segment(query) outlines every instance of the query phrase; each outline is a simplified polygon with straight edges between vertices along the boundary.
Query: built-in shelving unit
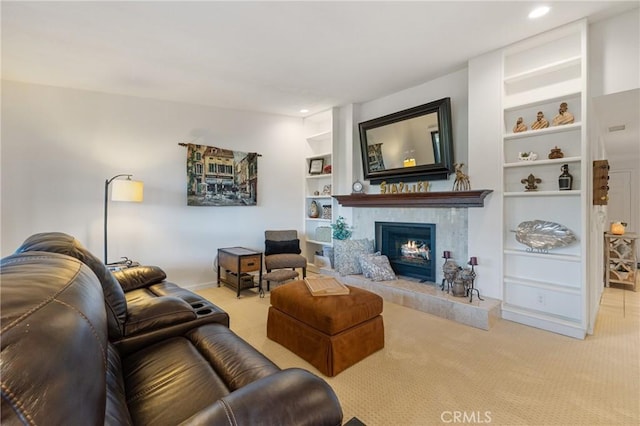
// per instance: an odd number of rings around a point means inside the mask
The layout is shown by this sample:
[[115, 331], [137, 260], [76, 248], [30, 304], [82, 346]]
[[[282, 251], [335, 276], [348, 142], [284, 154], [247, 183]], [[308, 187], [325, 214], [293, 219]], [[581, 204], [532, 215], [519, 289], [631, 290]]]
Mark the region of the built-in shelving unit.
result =
[[[587, 303], [588, 201], [587, 168], [589, 153], [587, 146], [587, 58], [586, 54], [587, 24], [581, 21], [507, 47], [503, 53], [503, 92], [502, 101], [503, 133], [502, 141], [503, 253], [503, 318], [578, 338], [584, 338], [588, 325]], [[516, 241], [514, 231], [520, 223], [537, 219], [559, 223], [571, 229], [577, 236], [577, 243], [543, 253], [528, 251], [526, 246]], [[553, 121], [562, 102], [566, 102], [575, 122], [570, 124], [554, 125]], [[560, 190], [558, 180], [564, 164], [568, 165], [573, 181], [571, 190]], [[531, 131], [539, 110], [543, 113], [550, 127]], [[526, 191], [522, 181], [531, 175], [540, 180], [535, 191]], [[514, 133], [513, 129], [518, 117], [522, 117], [529, 130]], [[519, 152], [535, 152], [538, 160], [528, 161], [519, 159]], [[561, 148], [563, 158], [547, 158], [553, 148]]]
[[[307, 258], [309, 270], [316, 273], [319, 269], [315, 262], [317, 252], [323, 253], [323, 247], [332, 247], [332, 241], [330, 229], [335, 209], [335, 201], [332, 196], [335, 185], [333, 173], [323, 169], [333, 165], [333, 157], [336, 120], [336, 112], [332, 109], [305, 118], [304, 123], [306, 152], [305, 156], [304, 213], [304, 228], [301, 240], [303, 255]], [[322, 161], [323, 171], [320, 173], [310, 173], [310, 166], [314, 160]], [[319, 218], [310, 217], [310, 210], [313, 202], [318, 206]]]

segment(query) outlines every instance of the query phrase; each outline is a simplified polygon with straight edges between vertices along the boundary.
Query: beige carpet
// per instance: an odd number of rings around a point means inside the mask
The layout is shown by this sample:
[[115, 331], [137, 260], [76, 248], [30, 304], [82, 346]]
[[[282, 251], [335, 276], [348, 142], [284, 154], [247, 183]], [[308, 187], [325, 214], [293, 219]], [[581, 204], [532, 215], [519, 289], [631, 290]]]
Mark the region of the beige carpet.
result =
[[[532, 425], [640, 425], [640, 294], [612, 288], [605, 290], [594, 334], [583, 341], [502, 320], [489, 331], [480, 330], [391, 303], [384, 303], [385, 348], [332, 378], [325, 378], [337, 393], [343, 408], [345, 422], [355, 415], [368, 426], [453, 424]], [[230, 313], [232, 329], [282, 368], [301, 367], [321, 375], [315, 368], [278, 344], [266, 339], [266, 323], [269, 295], [261, 299], [249, 289], [238, 300], [231, 289], [218, 287], [197, 291]]]

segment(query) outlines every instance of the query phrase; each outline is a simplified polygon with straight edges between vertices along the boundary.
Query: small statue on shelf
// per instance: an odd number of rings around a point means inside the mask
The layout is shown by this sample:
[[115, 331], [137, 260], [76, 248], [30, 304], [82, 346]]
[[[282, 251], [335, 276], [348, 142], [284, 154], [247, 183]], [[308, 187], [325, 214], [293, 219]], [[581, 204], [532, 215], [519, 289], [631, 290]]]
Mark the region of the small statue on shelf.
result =
[[471, 189], [468, 175], [462, 172], [462, 168], [464, 165], [464, 163], [455, 163], [454, 165], [456, 177], [454, 183], [453, 187], [453, 191], [467, 191]]
[[556, 146], [556, 147], [551, 149], [551, 151], [548, 155], [548, 158], [551, 159], [559, 159], [564, 157], [564, 154], [561, 149]]
[[568, 111], [568, 105], [565, 101], [560, 104], [558, 115], [556, 115], [553, 120], [553, 125], [556, 126], [561, 125], [570, 124], [574, 122], [574, 115]]
[[513, 129], [513, 133], [517, 133], [527, 131], [528, 129], [522, 117], [519, 117]]
[[535, 122], [531, 124], [531, 128], [532, 130], [536, 130], [545, 128], [549, 127], [549, 123], [544, 117], [543, 111], [539, 111], [537, 114], [537, 118]]
[[528, 192], [533, 191], [537, 191], [538, 188], [536, 184], [538, 184], [542, 182], [541, 178], [537, 178], [532, 174], [531, 174], [526, 178], [521, 180], [521, 183], [526, 185], [525, 187], [525, 191]]

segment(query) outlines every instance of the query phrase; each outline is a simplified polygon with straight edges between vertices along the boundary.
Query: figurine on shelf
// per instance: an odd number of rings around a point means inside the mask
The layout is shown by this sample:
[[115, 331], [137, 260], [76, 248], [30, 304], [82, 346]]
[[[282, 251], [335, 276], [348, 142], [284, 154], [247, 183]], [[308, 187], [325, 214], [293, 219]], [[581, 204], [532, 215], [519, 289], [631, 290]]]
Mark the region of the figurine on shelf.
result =
[[538, 188], [536, 184], [538, 184], [542, 182], [541, 178], [537, 178], [532, 174], [531, 174], [526, 178], [521, 180], [521, 183], [526, 185], [525, 187], [525, 191], [528, 192], [533, 191], [537, 191]]
[[532, 130], [536, 130], [545, 128], [549, 127], [549, 123], [544, 117], [543, 111], [539, 111], [537, 114], [537, 118], [535, 122], [531, 124], [531, 128]]
[[462, 172], [462, 168], [464, 165], [464, 163], [455, 163], [454, 165], [456, 177], [454, 183], [453, 187], [453, 191], [467, 191], [471, 189], [468, 175]]
[[573, 114], [568, 111], [568, 105], [565, 101], [560, 104], [558, 116], [557, 114], [553, 120], [553, 125], [556, 126], [561, 125], [570, 124], [574, 122], [574, 118]]
[[548, 155], [548, 158], [551, 159], [559, 159], [564, 157], [564, 154], [561, 149], [556, 146], [555, 148], [551, 149], [551, 151]]
[[527, 131], [528, 129], [522, 117], [519, 117], [513, 129], [513, 133], [517, 133]]

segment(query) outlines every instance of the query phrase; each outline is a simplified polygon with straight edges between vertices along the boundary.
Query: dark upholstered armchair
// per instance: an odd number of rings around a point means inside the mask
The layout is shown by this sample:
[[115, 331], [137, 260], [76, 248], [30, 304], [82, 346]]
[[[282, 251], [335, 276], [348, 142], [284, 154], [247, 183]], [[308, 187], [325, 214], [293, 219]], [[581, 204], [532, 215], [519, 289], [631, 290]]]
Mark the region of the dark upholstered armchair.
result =
[[[301, 253], [297, 231], [293, 230], [267, 230], [265, 233], [265, 255], [264, 260], [267, 273], [263, 278], [267, 281], [267, 289], [269, 291], [270, 281], [277, 281], [281, 282], [287, 279], [291, 279], [297, 277], [297, 273], [291, 273], [297, 268], [302, 269], [302, 277], [306, 278], [307, 259], [299, 253]], [[278, 270], [284, 270], [280, 274]], [[285, 273], [287, 269], [291, 270]]]

